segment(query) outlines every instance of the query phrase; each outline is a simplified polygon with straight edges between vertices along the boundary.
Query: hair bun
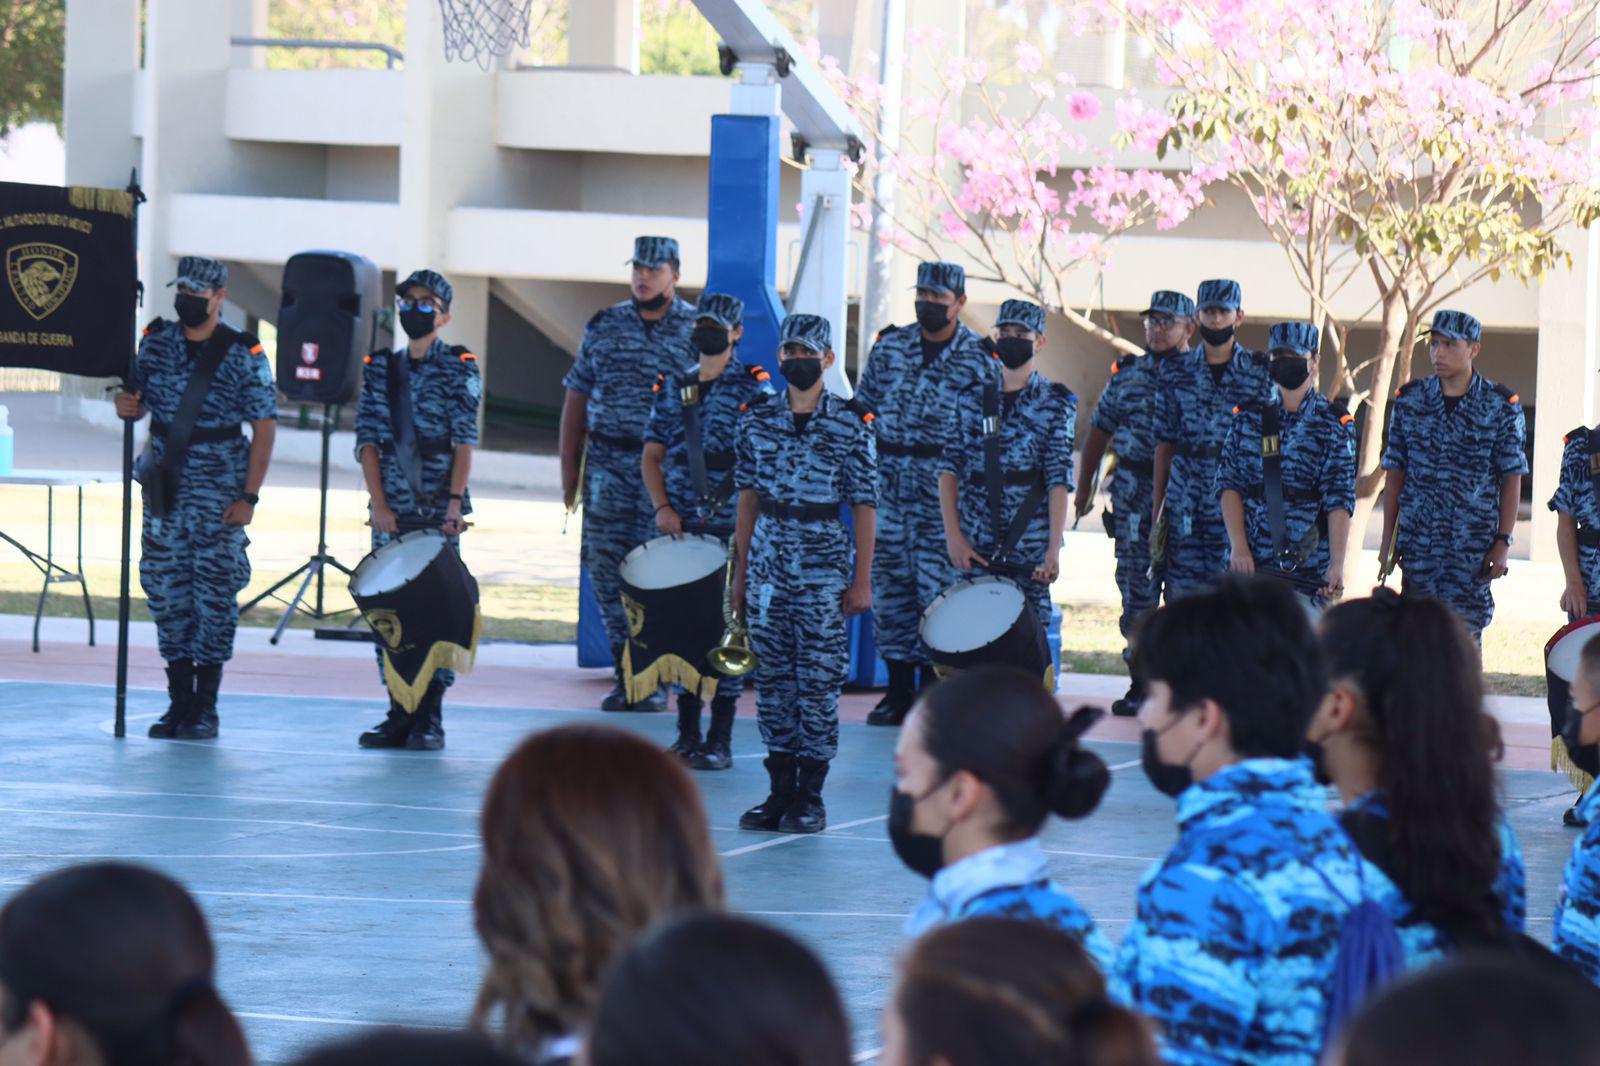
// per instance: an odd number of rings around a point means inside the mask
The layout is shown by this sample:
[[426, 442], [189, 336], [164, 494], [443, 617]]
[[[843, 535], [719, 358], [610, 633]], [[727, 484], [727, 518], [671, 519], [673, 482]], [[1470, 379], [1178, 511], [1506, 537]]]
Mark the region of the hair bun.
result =
[[1079, 746], [1078, 737], [1084, 727], [1077, 723], [1083, 708], [1063, 725], [1062, 735], [1052, 759], [1045, 799], [1050, 810], [1063, 818], [1075, 819], [1085, 817], [1096, 808], [1110, 784], [1110, 771], [1100, 756]]

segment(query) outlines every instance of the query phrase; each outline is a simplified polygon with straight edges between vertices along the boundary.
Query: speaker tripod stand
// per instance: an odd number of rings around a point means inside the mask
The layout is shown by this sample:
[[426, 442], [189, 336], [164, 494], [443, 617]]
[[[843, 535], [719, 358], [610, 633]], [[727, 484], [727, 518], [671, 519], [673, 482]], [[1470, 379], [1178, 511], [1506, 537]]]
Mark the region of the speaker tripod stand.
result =
[[[353, 610], [349, 608], [330, 612], [325, 609], [325, 591], [326, 569], [330, 567], [349, 577], [353, 571], [329, 553], [326, 539], [329, 480], [330, 441], [333, 430], [334, 405], [324, 404], [321, 435], [318, 542], [316, 552], [303, 564], [243, 606], [240, 611], [241, 616], [270, 598], [287, 604], [270, 640], [276, 646], [292, 617], [298, 612], [318, 621], [329, 619]], [[298, 579], [300, 583], [291, 599], [283, 601], [277, 593]], [[315, 585], [314, 600], [309, 607], [304, 600], [314, 581]]]

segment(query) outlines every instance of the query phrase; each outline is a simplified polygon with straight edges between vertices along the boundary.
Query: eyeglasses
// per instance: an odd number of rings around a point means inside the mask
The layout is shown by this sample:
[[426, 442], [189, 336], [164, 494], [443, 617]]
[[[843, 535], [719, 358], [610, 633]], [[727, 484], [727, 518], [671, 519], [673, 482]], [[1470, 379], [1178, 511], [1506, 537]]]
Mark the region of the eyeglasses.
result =
[[189, 295], [209, 297], [212, 291], [209, 287], [199, 286], [195, 286], [179, 282], [176, 286], [177, 292]]
[[1167, 330], [1179, 324], [1179, 320], [1173, 316], [1161, 314], [1146, 314], [1141, 319], [1144, 329], [1151, 332]]
[[433, 313], [436, 309], [434, 301], [430, 299], [414, 299], [402, 298], [397, 301], [399, 311], [420, 311], [424, 313]]

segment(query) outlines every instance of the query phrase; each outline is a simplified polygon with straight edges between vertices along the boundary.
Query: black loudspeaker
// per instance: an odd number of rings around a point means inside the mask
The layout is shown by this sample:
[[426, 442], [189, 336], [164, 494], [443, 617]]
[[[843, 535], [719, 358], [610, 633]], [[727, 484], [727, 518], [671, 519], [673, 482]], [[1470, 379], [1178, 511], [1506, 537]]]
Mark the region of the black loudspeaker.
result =
[[307, 251], [289, 258], [283, 273], [276, 356], [277, 388], [291, 402], [346, 405], [359, 394], [363, 357], [374, 342], [375, 313], [383, 304], [381, 269], [369, 259], [346, 251]]

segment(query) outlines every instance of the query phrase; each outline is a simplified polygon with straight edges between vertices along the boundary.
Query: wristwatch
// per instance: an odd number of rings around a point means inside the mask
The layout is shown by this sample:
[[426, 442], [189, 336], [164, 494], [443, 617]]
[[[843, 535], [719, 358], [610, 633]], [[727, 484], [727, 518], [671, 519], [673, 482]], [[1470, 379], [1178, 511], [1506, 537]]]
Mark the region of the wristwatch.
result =
[[464, 500], [464, 494], [450, 493], [447, 498], [451, 500], [455, 500], [459, 501]]
[[253, 507], [259, 504], [259, 494], [246, 492], [241, 494], [241, 499], [249, 504]]
[[1509, 533], [1496, 532], [1492, 539], [1492, 543], [1497, 542], [1504, 542], [1509, 548], [1512, 544], [1512, 537]]

